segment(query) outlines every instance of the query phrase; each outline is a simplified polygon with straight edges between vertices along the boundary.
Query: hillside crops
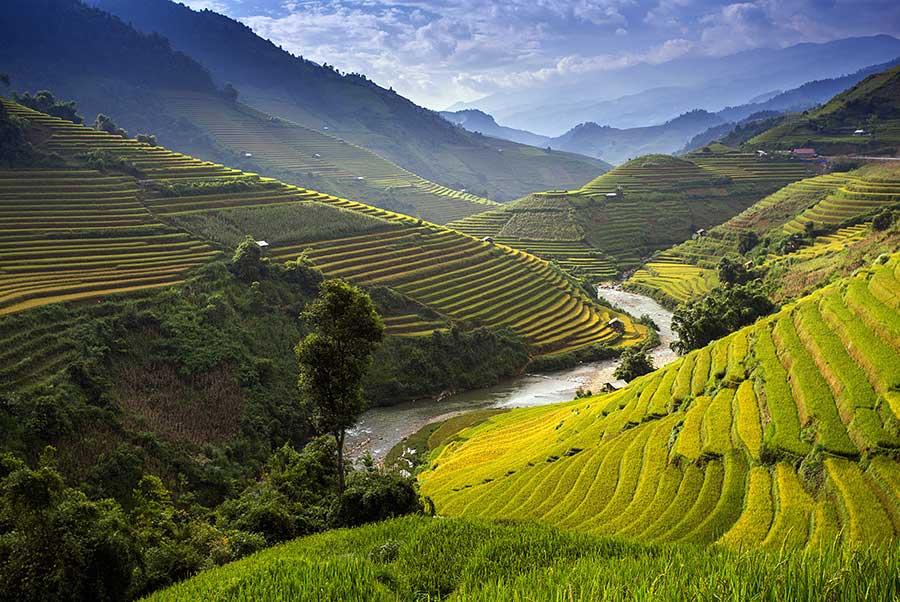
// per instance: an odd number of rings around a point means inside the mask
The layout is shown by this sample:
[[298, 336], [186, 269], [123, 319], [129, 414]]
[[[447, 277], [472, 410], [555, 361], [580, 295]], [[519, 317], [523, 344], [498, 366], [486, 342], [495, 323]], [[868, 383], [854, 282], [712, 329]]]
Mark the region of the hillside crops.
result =
[[[638, 266], [647, 255], [688, 238], [699, 228], [711, 227], [741, 212], [767, 194], [790, 182], [810, 175], [809, 166], [803, 162], [777, 159], [766, 160], [733, 151], [678, 157], [651, 155], [633, 160], [604, 174], [577, 190], [536, 193], [500, 209], [487, 211], [449, 223], [451, 227], [478, 237], [489, 236], [500, 242], [556, 262], [564, 269], [595, 281], [606, 279]], [[680, 284], [682, 295], [688, 296], [710, 284], [705, 275], [690, 284]], [[672, 283], [672, 273], [664, 277]], [[683, 267], [693, 274], [697, 270]]]
[[[662, 253], [637, 270], [627, 282], [629, 287], [649, 294], [669, 303], [683, 302], [701, 296], [717, 284], [714, 269], [723, 256], [740, 257], [738, 244], [741, 233], [755, 233], [759, 239], [780, 240], [792, 235], [805, 236], [800, 247], [792, 250], [780, 250], [774, 245], [752, 257], [757, 264], [769, 268], [786, 267], [797, 272], [821, 270], [823, 261], [836, 257], [850, 249], [863, 248], [877, 235], [869, 225], [873, 215], [883, 208], [896, 207], [900, 201], [900, 170], [899, 166], [871, 164], [848, 173], [833, 173], [806, 179], [791, 184], [768, 196], [702, 237], [682, 243]], [[819, 234], [813, 236], [805, 235], [809, 223]]]
[[[195, 235], [230, 248], [247, 233], [271, 243], [267, 253], [276, 260], [292, 260], [304, 254], [329, 277], [342, 277], [363, 285], [387, 286], [436, 311], [440, 318], [426, 320], [404, 314], [388, 320], [388, 333], [415, 336], [446, 328], [449, 321], [509, 328], [527, 340], [537, 354], [567, 351], [598, 343], [633, 344], [646, 332], [623, 316], [627, 331], [622, 335], [606, 324], [618, 314], [594, 305], [550, 264], [522, 251], [482, 241], [436, 225], [368, 205], [288, 185], [76, 125], [8, 103], [10, 110], [34, 123], [46, 137], [44, 145], [70, 157], [103, 148], [137, 172], [139, 179], [80, 171], [83, 181], [100, 188], [87, 188], [68, 205], [56, 200], [41, 209], [35, 202], [23, 211], [22, 199], [45, 200], [45, 173], [33, 177], [34, 190], [22, 188], [21, 173], [10, 173], [10, 218], [21, 224], [20, 232], [34, 238], [37, 226], [51, 227], [65, 216], [67, 237], [72, 226], [108, 229], [80, 243], [69, 243], [32, 259], [27, 250], [17, 248], [19, 239], [10, 239], [7, 312], [28, 308], [39, 297], [43, 303], [128, 290], [137, 287], [177, 283], [184, 271], [211, 259], [219, 252], [186, 233], [166, 227], [159, 219], [185, 228]], [[139, 228], [142, 239], [123, 240], [128, 228]], [[82, 246], [94, 255], [88, 261], [79, 257]], [[49, 268], [63, 258], [71, 267]], [[73, 186], [71, 179], [61, 181], [60, 189]], [[111, 199], [97, 210], [97, 199]], [[28, 269], [28, 281], [20, 277]]]
[[620, 392], [559, 405], [521, 410], [495, 416], [446, 445], [419, 479], [424, 493], [433, 499], [440, 514], [490, 518], [533, 519], [569, 529], [660, 542], [724, 543], [737, 547], [812, 546], [842, 538], [846, 544], [869, 545], [900, 537], [899, 463], [889, 454], [900, 447], [900, 395], [898, 301], [900, 254], [847, 280], [828, 287], [773, 315], [637, 380]]
[[263, 166], [302, 178], [308, 174], [369, 185], [394, 193], [402, 193], [402, 200], [412, 203], [418, 212], [416, 216], [438, 223], [444, 223], [482, 211], [498, 204], [466, 192], [455, 190], [426, 180], [365, 149], [329, 135], [287, 121], [272, 119], [240, 105], [232, 105], [209, 96], [180, 93], [169, 97], [168, 104], [176, 113], [187, 117], [207, 130], [223, 145], [242, 155], [249, 153], [254, 161]]

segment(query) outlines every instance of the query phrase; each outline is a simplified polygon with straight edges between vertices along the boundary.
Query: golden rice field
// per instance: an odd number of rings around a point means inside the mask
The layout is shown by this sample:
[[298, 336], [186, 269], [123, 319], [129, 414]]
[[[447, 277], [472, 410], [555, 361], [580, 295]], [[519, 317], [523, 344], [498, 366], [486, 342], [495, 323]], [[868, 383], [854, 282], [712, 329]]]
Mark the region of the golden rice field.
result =
[[841, 184], [833, 189], [821, 200], [795, 217], [784, 225], [784, 232], [789, 233], [803, 232], [806, 223], [812, 222], [817, 229], [839, 224], [855, 216], [871, 212], [885, 206], [900, 203], [900, 170], [889, 171], [885, 169], [876, 177], [866, 177], [866, 175], [847, 175]]
[[516, 410], [493, 417], [453, 439], [433, 457], [429, 469], [419, 476], [422, 489], [442, 515], [510, 519], [531, 519], [572, 530], [659, 542], [723, 543], [729, 546], [774, 548], [814, 546], [840, 538], [848, 545], [866, 545], [889, 541], [900, 535], [900, 466], [895, 455], [900, 445], [900, 363], [900, 253], [887, 261], [827, 287], [772, 316], [688, 355], [614, 393], [552, 406]]
[[642, 290], [655, 294], [661, 294], [675, 302], [682, 303], [705, 294], [720, 284], [715, 270], [699, 267], [685, 262], [677, 256], [663, 253], [634, 272], [626, 282], [627, 286], [635, 290]]

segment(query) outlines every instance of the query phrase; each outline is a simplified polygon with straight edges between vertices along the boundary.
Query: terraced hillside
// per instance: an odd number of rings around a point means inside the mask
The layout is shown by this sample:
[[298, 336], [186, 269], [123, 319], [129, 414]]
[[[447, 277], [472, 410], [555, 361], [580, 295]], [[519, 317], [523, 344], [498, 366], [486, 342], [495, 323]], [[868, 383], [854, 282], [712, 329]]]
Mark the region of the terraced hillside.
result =
[[[134, 286], [172, 284], [180, 273], [211, 258], [218, 253], [200, 238], [230, 249], [247, 233], [272, 243], [267, 252], [276, 260], [292, 260], [304, 254], [328, 276], [343, 277], [360, 284], [387, 286], [436, 313], [433, 317], [389, 316], [389, 332], [421, 336], [450, 323], [507, 327], [527, 339], [535, 354], [568, 351], [597, 343], [632, 344], [646, 332], [625, 317], [627, 329], [623, 336], [606, 324], [615, 314], [593, 304], [550, 264], [527, 253], [489, 243], [412, 217], [288, 185], [76, 125], [6, 102], [9, 111], [31, 122], [35, 136], [43, 138], [42, 147], [74, 158], [86, 151], [105, 151], [103, 158], [133, 173], [135, 177], [111, 176], [102, 178], [94, 172], [80, 172], [93, 186], [70, 200], [49, 198], [52, 205], [23, 209], [22, 198], [48, 201], [41, 175], [34, 177], [30, 188], [24, 187], [19, 173], [10, 173], [10, 219], [21, 223], [22, 242], [46, 236], [36, 226], [61, 227], [60, 221], [106, 230], [78, 243], [56, 244], [49, 255], [17, 248], [20, 239], [11, 238], [3, 271], [9, 270], [8, 312], [32, 307], [34, 296], [49, 304], [63, 294], [97, 295]], [[131, 240], [109, 234], [123, 228], [140, 228], [141, 238]], [[86, 260], [75, 259], [83, 250], [104, 253]], [[77, 185], [69, 179], [61, 179], [58, 188], [67, 191]], [[24, 269], [30, 280], [20, 282], [20, 275]], [[178, 232], [160, 221], [183, 228]], [[64, 271], [78, 271], [70, 279]], [[30, 259], [23, 267], [19, 258]], [[65, 236], [72, 236], [69, 224]]]
[[[851, 172], [828, 174], [798, 181], [765, 198], [720, 226], [710, 230], [707, 236], [680, 244], [662, 253], [637, 270], [627, 282], [629, 287], [648, 293], [670, 304], [682, 302], [702, 295], [718, 284], [714, 269], [723, 256], [744, 262], [749, 260], [773, 274], [770, 279], [780, 298], [787, 298], [803, 292], [807, 287], [791, 292], [787, 290], [793, 280], [823, 279], [838, 269], [852, 269], [861, 254], [872, 258], [879, 253], [894, 251], [897, 234], [895, 228], [881, 233], [869, 227], [873, 217], [880, 210], [895, 208], [900, 204], [900, 165], [873, 163]], [[761, 243], [741, 254], [739, 250], [741, 236], [754, 235]]]
[[900, 364], [896, 361], [900, 350], [900, 253], [826, 288], [775, 314], [634, 381], [620, 392], [553, 406], [519, 410], [495, 416], [447, 443], [420, 478], [423, 493], [431, 497], [442, 515], [535, 520], [567, 529], [659, 542], [721, 543], [736, 547], [788, 548], [828, 544], [838, 537], [847, 545], [865, 545], [893, 540], [900, 535], [900, 465], [893, 455], [900, 446]]
[[365, 196], [368, 188], [390, 195], [394, 201], [412, 206], [414, 216], [438, 223], [444, 223], [476, 213], [498, 204], [479, 196], [430, 182], [363, 148], [321, 132], [262, 114], [244, 105], [230, 103], [208, 95], [182, 92], [166, 94], [168, 108], [175, 114], [188, 119], [211, 134], [219, 144], [248, 158], [281, 177], [289, 177], [299, 183], [314, 177], [319, 186], [333, 187], [330, 191], [337, 194], [353, 191]]
[[763, 148], [785, 150], [801, 147], [813, 148], [823, 155], [851, 154], [896, 156], [900, 148], [900, 67], [895, 67], [867, 78], [852, 88], [836, 96], [822, 107], [803, 115], [796, 115], [784, 123], [753, 138], [744, 145], [749, 148]]
[[601, 280], [635, 267], [650, 253], [689, 238], [696, 230], [721, 223], [787, 183], [810, 175], [809, 165], [798, 161], [766, 160], [728, 150], [683, 158], [655, 155], [635, 159], [602, 175], [578, 190], [537, 193], [498, 210], [489, 211], [451, 222], [450, 226], [475, 236], [490, 236], [501, 242], [553, 260], [574, 273], [595, 280]]

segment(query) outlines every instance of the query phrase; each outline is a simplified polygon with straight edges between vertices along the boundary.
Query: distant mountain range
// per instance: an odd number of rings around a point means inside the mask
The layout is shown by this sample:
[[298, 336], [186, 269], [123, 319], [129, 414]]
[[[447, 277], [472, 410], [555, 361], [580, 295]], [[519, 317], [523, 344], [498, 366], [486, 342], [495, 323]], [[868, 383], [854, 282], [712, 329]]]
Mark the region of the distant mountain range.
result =
[[778, 90], [790, 90], [810, 81], [837, 77], [900, 56], [900, 40], [888, 35], [850, 38], [823, 43], [806, 43], [779, 49], [757, 49], [720, 57], [683, 58], [657, 65], [641, 64], [621, 69], [581, 75], [577, 84], [502, 92], [468, 103], [458, 103], [447, 110], [479, 109], [492, 115], [506, 126], [553, 137], [581, 123], [593, 122], [619, 128], [629, 128], [663, 123], [691, 110], [698, 109], [716, 112], [726, 107], [747, 103], [749, 99]]
[[760, 130], [746, 129], [746, 137], [738, 137], [741, 142], [776, 124], [770, 119], [786, 112], [798, 112], [815, 107], [873, 74], [884, 71], [900, 63], [900, 57], [887, 62], [866, 67], [848, 75], [812, 81], [787, 91], [771, 91], [753, 98], [748, 103], [727, 107], [715, 113], [700, 109], [689, 111], [660, 125], [629, 128], [618, 128], [591, 122], [580, 124], [559, 137], [551, 138], [520, 130], [499, 125], [491, 115], [472, 109], [456, 112], [442, 112], [441, 115], [467, 129], [487, 135], [521, 141], [530, 140], [529, 144], [588, 155], [616, 164], [644, 154], [690, 151], [728, 135], [739, 125], [759, 124]]
[[480, 133], [486, 136], [491, 136], [534, 146], [546, 146], [551, 139], [550, 137], [538, 135], [528, 131], [501, 126], [495, 121], [494, 117], [482, 111], [475, 109], [467, 109], [460, 111], [444, 111], [439, 114], [449, 121], [469, 131]]

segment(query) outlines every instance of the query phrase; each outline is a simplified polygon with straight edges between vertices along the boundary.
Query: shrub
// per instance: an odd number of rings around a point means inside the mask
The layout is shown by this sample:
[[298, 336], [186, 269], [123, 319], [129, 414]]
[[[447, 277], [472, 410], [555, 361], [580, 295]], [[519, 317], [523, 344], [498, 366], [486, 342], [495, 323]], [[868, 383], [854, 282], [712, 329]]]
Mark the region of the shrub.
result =
[[247, 235], [237, 247], [232, 258], [231, 265], [232, 272], [241, 280], [247, 283], [259, 280], [265, 272], [265, 266], [262, 259], [262, 251], [260, 247], [252, 237]]
[[83, 124], [83, 118], [77, 114], [77, 109], [74, 101], [64, 101], [56, 99], [52, 93], [46, 90], [42, 90], [33, 95], [27, 92], [21, 95], [14, 94], [14, 99], [17, 103], [35, 110], [79, 124]]
[[128, 135], [127, 132], [123, 129], [117, 126], [117, 124], [108, 116], [101, 113], [97, 115], [94, 125], [94, 129], [106, 132], [113, 135], [117, 135], [127, 139]]
[[645, 374], [651, 373], [654, 369], [652, 360], [643, 349], [636, 346], [633, 346], [622, 353], [620, 363], [613, 375], [615, 378], [630, 381]]
[[370, 522], [374, 522], [409, 514], [423, 512], [424, 508], [419, 498], [415, 478], [396, 471], [369, 469], [352, 473], [348, 480], [346, 489], [339, 500], [333, 522], [338, 526], [355, 526]]
[[873, 229], [877, 231], [883, 231], [888, 229], [894, 222], [894, 212], [888, 208], [884, 208], [877, 214], [875, 216], [872, 223]]
[[754, 322], [760, 317], [771, 313], [775, 307], [761, 288], [759, 280], [755, 280], [742, 284], [715, 288], [708, 294], [701, 298], [679, 306], [674, 313], [672, 327], [679, 339], [671, 345], [675, 350], [681, 353], [702, 347], [713, 341]]

